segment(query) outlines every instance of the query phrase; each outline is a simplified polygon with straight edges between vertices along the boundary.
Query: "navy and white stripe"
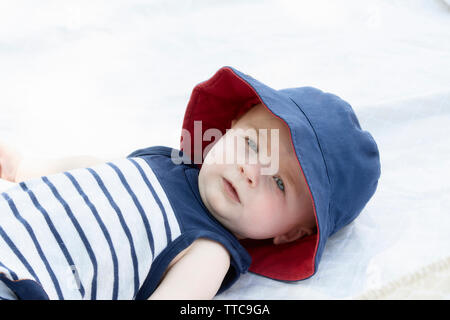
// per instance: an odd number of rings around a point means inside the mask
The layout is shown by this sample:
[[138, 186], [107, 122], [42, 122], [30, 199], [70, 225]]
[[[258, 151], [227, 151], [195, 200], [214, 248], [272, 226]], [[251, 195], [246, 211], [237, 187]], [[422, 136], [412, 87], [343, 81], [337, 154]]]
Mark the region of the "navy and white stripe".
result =
[[152, 262], [167, 245], [180, 235], [180, 226], [166, 196], [153, 171], [146, 161], [140, 158], [121, 159], [89, 168], [77, 169], [26, 181], [2, 193], [0, 199], [0, 272], [10, 280], [31, 279], [39, 282], [51, 299], [133, 299], [149, 272]]

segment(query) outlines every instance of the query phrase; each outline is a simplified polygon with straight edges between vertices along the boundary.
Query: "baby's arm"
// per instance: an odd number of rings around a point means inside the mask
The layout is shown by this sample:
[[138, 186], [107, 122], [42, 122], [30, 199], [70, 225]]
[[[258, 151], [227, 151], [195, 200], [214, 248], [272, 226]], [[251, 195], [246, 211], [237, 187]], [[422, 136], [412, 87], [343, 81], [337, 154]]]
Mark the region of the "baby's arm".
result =
[[107, 161], [89, 156], [72, 156], [53, 159], [31, 158], [23, 158], [18, 166], [15, 178], [15, 183], [33, 178], [60, 172], [67, 171], [72, 169], [89, 167], [99, 163], [103, 163]]
[[0, 178], [13, 182], [19, 182], [33, 178], [78, 168], [93, 166], [93, 165], [106, 162], [107, 161], [90, 156], [78, 156], [66, 157], [58, 159], [28, 158], [23, 157], [22, 154], [15, 149], [13, 147], [0, 142]]
[[174, 264], [168, 271], [162, 281], [149, 299], [152, 300], [200, 300], [212, 299], [216, 294], [230, 266], [230, 256], [227, 250], [220, 243], [207, 239], [197, 239], [191, 246], [181, 259]]

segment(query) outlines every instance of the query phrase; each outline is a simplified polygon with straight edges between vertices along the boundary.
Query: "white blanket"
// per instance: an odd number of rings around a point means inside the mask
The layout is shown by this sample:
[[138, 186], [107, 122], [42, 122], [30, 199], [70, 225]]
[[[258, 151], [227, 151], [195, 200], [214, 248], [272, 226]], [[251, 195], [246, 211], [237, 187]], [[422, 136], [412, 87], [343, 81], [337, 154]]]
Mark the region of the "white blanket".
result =
[[[216, 298], [223, 299], [341, 299], [408, 297], [404, 290], [388, 293], [408, 282], [400, 279], [449, 270], [432, 266], [444, 265], [450, 255], [450, 82], [450, 9], [445, 0], [391, 1], [328, 0], [204, 1], [129, 0], [125, 1], [77, 1], [0, 1], [0, 139], [17, 147], [27, 155], [54, 156], [89, 154], [110, 158], [124, 157], [136, 149], [156, 145], [178, 147], [184, 110], [194, 85], [210, 77], [220, 66], [231, 65], [275, 88], [311, 85], [337, 94], [352, 104], [363, 128], [370, 131], [379, 145], [382, 171], [378, 191], [355, 221], [334, 235], [328, 242], [317, 275], [292, 285], [249, 274], [243, 275], [234, 287]], [[434, 297], [450, 299], [449, 286], [431, 286]], [[435, 283], [441, 279], [436, 275], [422, 278]], [[417, 290], [416, 298], [431, 296]], [[0, 188], [8, 184], [0, 181]]]

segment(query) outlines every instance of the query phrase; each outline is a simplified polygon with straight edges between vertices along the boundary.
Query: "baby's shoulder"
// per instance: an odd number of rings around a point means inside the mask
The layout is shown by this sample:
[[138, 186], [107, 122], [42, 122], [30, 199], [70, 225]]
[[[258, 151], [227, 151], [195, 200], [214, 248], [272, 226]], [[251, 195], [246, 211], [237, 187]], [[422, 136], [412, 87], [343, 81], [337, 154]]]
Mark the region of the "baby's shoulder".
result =
[[220, 243], [216, 241], [206, 238], [198, 238], [191, 243], [188, 247], [178, 253], [172, 260], [169, 264], [164, 274], [164, 275], [173, 267], [178, 263], [182, 263], [188, 266], [193, 268], [198, 267], [201, 269], [200, 264], [209, 263], [213, 261], [216, 263], [226, 265], [228, 269], [230, 262], [230, 255], [227, 249]]
[[229, 253], [225, 246], [221, 243], [217, 241], [206, 238], [197, 238], [191, 245], [191, 250], [198, 251], [203, 253], [207, 253], [215, 255], [224, 255], [230, 257]]
[[161, 281], [150, 298], [153, 299], [211, 299], [219, 290], [223, 282], [230, 267], [230, 257], [226, 249], [220, 244], [215, 241], [207, 239], [201, 238], [196, 240], [176, 257], [171, 265], [166, 271]]

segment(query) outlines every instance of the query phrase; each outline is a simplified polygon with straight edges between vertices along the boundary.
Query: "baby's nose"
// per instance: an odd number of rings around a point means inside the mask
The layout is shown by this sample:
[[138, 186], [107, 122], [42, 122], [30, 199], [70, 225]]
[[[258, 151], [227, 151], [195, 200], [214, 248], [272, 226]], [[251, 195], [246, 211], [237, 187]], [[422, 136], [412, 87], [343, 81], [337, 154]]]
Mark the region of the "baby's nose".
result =
[[244, 165], [239, 165], [239, 170], [240, 172], [246, 180], [246, 181], [251, 187], [255, 187], [257, 186], [259, 182], [260, 170], [260, 166], [257, 164], [242, 164]]

